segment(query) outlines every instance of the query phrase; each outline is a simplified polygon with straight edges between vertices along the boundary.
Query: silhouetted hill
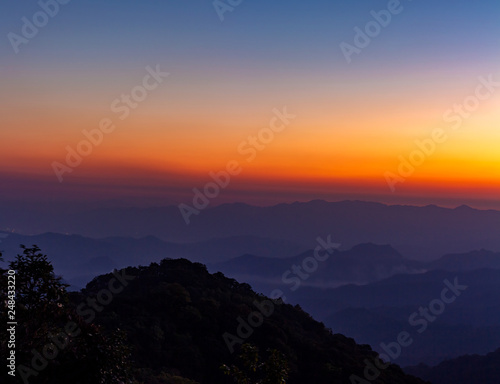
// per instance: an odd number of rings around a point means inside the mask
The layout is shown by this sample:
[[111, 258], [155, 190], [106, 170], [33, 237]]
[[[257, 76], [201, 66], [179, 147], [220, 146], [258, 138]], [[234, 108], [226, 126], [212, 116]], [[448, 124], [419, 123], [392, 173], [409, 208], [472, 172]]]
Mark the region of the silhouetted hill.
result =
[[434, 367], [430, 367], [422, 364], [418, 366], [405, 368], [405, 371], [431, 381], [434, 384], [498, 384], [500, 375], [500, 349], [497, 350], [484, 356], [476, 355], [468, 355], [459, 357], [455, 359], [445, 361]]
[[[366, 361], [373, 360], [376, 356], [367, 345], [356, 345], [353, 340], [339, 334], [333, 334], [298, 307], [271, 301], [265, 296], [256, 294], [248, 284], [242, 284], [219, 273], [210, 275], [204, 265], [183, 260], [164, 260], [158, 264], [154, 263], [147, 267], [129, 268], [122, 271], [129, 279], [128, 287], [120, 293], [98, 313], [96, 321], [108, 329], [124, 328], [132, 346], [136, 369], [140, 370], [146, 382], [154, 382], [154, 377], [169, 374], [179, 375], [203, 383], [231, 383], [218, 368], [223, 364], [233, 364], [238, 351], [232, 354], [223, 338], [224, 333], [238, 335], [237, 328], [242, 321], [251, 322], [251, 313], [262, 313], [262, 324], [258, 325], [258, 315], [249, 336], [239, 334], [243, 341], [256, 345], [261, 352], [271, 348], [281, 351], [286, 357], [290, 368], [290, 384], [314, 383], [318, 384], [347, 383], [353, 374], [363, 377]], [[380, 376], [371, 383], [420, 384], [420, 380], [406, 375], [396, 366], [392, 365], [380, 371]], [[98, 276], [89, 283], [83, 293], [73, 295], [74, 303], [83, 302], [89, 297], [94, 297], [108, 287], [113, 274]], [[236, 350], [240, 344], [233, 344]]]

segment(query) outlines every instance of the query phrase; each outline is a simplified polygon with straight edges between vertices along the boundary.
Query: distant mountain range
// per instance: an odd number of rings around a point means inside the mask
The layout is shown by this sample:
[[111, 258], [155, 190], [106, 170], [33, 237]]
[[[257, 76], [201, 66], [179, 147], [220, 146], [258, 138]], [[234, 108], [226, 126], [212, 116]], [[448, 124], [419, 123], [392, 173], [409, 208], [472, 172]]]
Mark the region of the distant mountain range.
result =
[[[0, 248], [6, 260], [11, 260], [20, 252], [19, 245], [38, 245], [50, 258], [57, 272], [75, 289], [83, 287], [96, 276], [127, 266], [147, 265], [165, 258], [184, 258], [205, 264], [210, 272], [222, 272], [227, 276], [250, 284], [255, 291], [268, 295], [275, 290], [282, 291], [287, 303], [298, 304], [333, 330], [355, 338], [356, 342], [370, 344], [378, 353], [385, 353], [380, 343], [390, 343], [403, 331], [410, 332], [414, 339], [411, 347], [404, 348], [396, 363], [405, 366], [423, 363], [431, 365], [466, 354], [484, 354], [494, 351], [500, 344], [500, 212], [478, 210], [463, 206], [453, 210], [436, 207], [388, 206], [383, 204], [354, 201], [336, 202], [313, 201], [308, 203], [281, 204], [273, 207], [256, 207], [243, 204], [229, 204], [202, 211], [187, 227], [180, 217], [177, 207], [143, 208], [56, 209], [52, 215], [36, 207], [27, 207], [16, 215], [13, 207], [0, 206], [0, 225], [11, 230], [0, 232]], [[433, 320], [422, 334], [415, 334], [415, 327], [409, 323], [409, 316], [440, 297], [444, 282], [456, 279], [468, 289]], [[314, 261], [318, 238], [329, 238], [340, 246], [323, 259]], [[17, 234], [20, 229], [37, 235]]]
[[484, 356], [476, 355], [467, 355], [454, 359], [445, 361], [434, 367], [430, 367], [423, 364], [413, 367], [409, 367], [404, 370], [410, 374], [417, 375], [422, 378], [429, 380], [434, 384], [469, 384], [473, 383], [490, 384], [494, 384], [499, 382], [500, 372], [500, 349], [497, 350]]
[[[478, 269], [473, 271], [460, 272], [430, 271], [424, 274], [398, 275], [376, 282], [361, 286], [349, 285], [331, 289], [323, 289], [312, 287], [304, 287], [294, 293], [288, 292], [288, 299], [292, 302], [298, 302], [310, 313], [336, 331], [353, 337], [357, 342], [370, 344], [377, 352], [384, 352], [381, 343], [393, 343], [401, 331], [408, 331], [415, 341], [408, 348], [404, 348], [396, 363], [403, 365], [413, 365], [422, 362], [433, 365], [447, 359], [470, 353], [484, 354], [493, 351], [500, 346], [500, 269]], [[443, 289], [447, 288], [446, 282], [468, 287], [451, 304], [443, 304]]]
[[464, 271], [476, 269], [487, 268], [500, 269], [500, 252], [494, 252], [482, 249], [481, 250], [458, 254], [448, 254], [435, 261], [430, 264], [430, 269], [440, 269], [450, 271]]
[[[199, 242], [183, 244], [163, 241], [151, 235], [143, 238], [119, 237], [110, 237], [98, 239], [89, 238], [78, 235], [67, 235], [52, 233], [30, 236], [0, 231], [0, 248], [7, 260], [12, 260], [19, 251], [19, 244], [30, 246], [35, 244], [51, 256], [56, 272], [64, 277], [68, 282], [76, 287], [81, 287], [93, 277], [111, 270], [129, 265], [140, 265], [160, 260], [165, 257], [174, 258], [183, 258], [207, 264], [210, 271], [220, 271], [232, 277], [251, 283], [256, 289], [265, 290], [271, 284], [290, 284], [296, 274], [291, 271], [284, 279], [284, 274], [295, 265], [301, 266], [305, 259], [314, 257], [314, 251], [292, 242], [284, 240], [246, 236], [213, 239]], [[374, 282], [398, 274], [414, 274], [423, 273], [430, 270], [465, 271], [483, 268], [500, 268], [500, 253], [483, 250], [459, 254], [448, 254], [432, 262], [420, 262], [406, 258], [389, 245], [378, 245], [366, 243], [357, 245], [347, 250], [334, 250], [327, 260], [318, 263], [318, 269], [306, 280], [301, 281], [302, 286], [333, 287], [352, 283], [363, 284]]]
[[305, 247], [287, 241], [246, 236], [215, 239], [188, 244], [182, 244], [163, 241], [153, 236], [149, 236], [137, 239], [128, 237], [111, 237], [99, 239], [88, 238], [78, 235], [67, 235], [52, 233], [30, 236], [22, 235], [14, 233], [0, 232], [0, 249], [3, 253], [6, 260], [12, 260], [20, 251], [19, 244], [30, 246], [36, 244], [46, 253], [50, 255], [56, 273], [63, 276], [65, 280], [76, 288], [81, 288], [96, 275], [108, 272], [115, 268], [120, 268], [130, 265], [144, 265], [167, 257], [174, 258], [186, 258], [190, 260], [206, 263], [218, 262], [235, 258], [245, 253], [250, 252], [266, 256], [276, 255], [280, 256], [294, 254], [304, 251]]
[[[281, 204], [268, 207], [259, 207], [238, 203], [221, 205], [201, 211], [199, 215], [192, 217], [191, 224], [187, 227], [177, 206], [142, 208], [130, 208], [122, 207], [106, 208], [74, 207], [62, 204], [21, 206], [13, 204], [0, 204], [0, 229], [29, 234], [39, 234], [49, 232], [75, 234], [93, 238], [116, 237], [129, 237], [140, 238], [153, 235], [167, 242], [184, 243], [206, 241], [216, 238], [241, 237], [255, 237], [271, 239], [280, 239], [307, 248], [314, 248], [317, 237], [331, 235], [334, 240], [342, 245], [342, 249], [348, 249], [360, 243], [390, 244], [407, 258], [423, 261], [434, 260], [444, 254], [457, 253], [475, 249], [489, 249], [496, 252], [500, 251], [500, 237], [497, 232], [500, 227], [500, 212], [493, 210], [479, 210], [464, 206], [453, 209], [443, 208], [432, 205], [423, 207], [394, 205], [357, 201], [329, 202], [317, 200], [304, 203]], [[266, 256], [259, 253], [253, 253], [259, 256]]]
[[208, 264], [209, 269], [213, 271], [221, 271], [227, 275], [247, 281], [258, 287], [261, 282], [281, 284], [292, 284], [293, 280], [300, 277], [300, 272], [293, 272], [293, 266], [297, 266], [304, 270], [304, 274], [308, 275], [307, 279], [302, 279], [301, 285], [310, 285], [322, 287], [338, 286], [351, 283], [364, 284], [380, 280], [398, 273], [424, 273], [427, 269], [426, 263], [406, 259], [402, 255], [389, 245], [376, 245], [367, 243], [355, 246], [349, 250], [341, 251], [336, 250], [324, 261], [318, 261], [318, 266], [314, 273], [307, 273], [307, 260], [314, 260], [314, 250], [309, 250], [292, 257], [278, 259], [251, 255], [247, 254], [230, 260], [213, 264]]
[[[302, 285], [324, 287], [334, 287], [351, 283], [362, 284], [378, 281], [397, 274], [417, 274], [435, 270], [439, 270], [455, 272], [462, 271], [470, 271], [478, 269], [500, 269], [500, 252], [494, 252], [486, 250], [473, 251], [459, 254], [449, 254], [431, 262], [421, 262], [405, 258], [397, 251], [389, 245], [377, 245], [369, 243], [357, 245], [348, 250], [342, 251], [336, 250], [325, 262], [319, 262], [317, 270], [301, 283]], [[283, 279], [283, 275], [294, 265], [301, 266], [305, 260], [314, 256], [312, 249], [295, 256], [280, 259], [269, 257], [264, 257], [247, 254], [225, 261], [207, 264], [210, 270], [219, 271], [236, 278], [244, 279], [257, 287], [264, 283], [286, 283], [293, 274], [289, 274], [287, 279]]]

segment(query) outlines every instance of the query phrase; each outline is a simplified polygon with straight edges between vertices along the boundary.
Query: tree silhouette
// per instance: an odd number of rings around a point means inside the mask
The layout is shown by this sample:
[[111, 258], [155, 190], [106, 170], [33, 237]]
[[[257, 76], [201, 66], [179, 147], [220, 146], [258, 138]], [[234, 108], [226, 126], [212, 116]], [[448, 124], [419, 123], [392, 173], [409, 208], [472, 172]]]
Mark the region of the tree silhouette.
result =
[[47, 256], [42, 254], [40, 248], [35, 245], [30, 249], [21, 244], [23, 251], [23, 255], [17, 255], [16, 260], [10, 263], [10, 269], [17, 270], [17, 295], [18, 304], [21, 304], [27, 310], [33, 311], [37, 313], [42, 313], [49, 309], [54, 309], [61, 306], [63, 301], [66, 297], [66, 288], [68, 285], [61, 282], [61, 277], [55, 277], [54, 270], [52, 264], [47, 260]]
[[[22, 381], [34, 384], [42, 383], [69, 382], [76, 384], [125, 383], [129, 375], [129, 358], [130, 350], [126, 344], [124, 334], [118, 330], [105, 334], [100, 326], [85, 322], [76, 312], [75, 305], [70, 302], [66, 284], [61, 281], [61, 277], [55, 276], [52, 264], [36, 245], [30, 248], [20, 245], [24, 252], [17, 256], [15, 260], [9, 263], [9, 269], [15, 271], [16, 294], [15, 314], [16, 326], [16, 357], [17, 375]], [[7, 270], [1, 269], [2, 281], [0, 292], [1, 304], [6, 303]], [[8, 352], [5, 334], [0, 345], [3, 357]], [[6, 322], [6, 311], [1, 310], [2, 324]], [[2, 373], [6, 378], [6, 369]], [[68, 328], [74, 331], [68, 333]]]

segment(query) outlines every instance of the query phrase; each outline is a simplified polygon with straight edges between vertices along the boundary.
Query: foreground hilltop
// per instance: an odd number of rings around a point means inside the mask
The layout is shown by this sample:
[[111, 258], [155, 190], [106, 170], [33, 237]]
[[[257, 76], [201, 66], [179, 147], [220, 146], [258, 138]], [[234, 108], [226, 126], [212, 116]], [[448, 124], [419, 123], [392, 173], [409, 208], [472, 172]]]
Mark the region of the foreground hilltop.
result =
[[[362, 383], [421, 384], [421, 380], [407, 375], [396, 365], [382, 366], [376, 355], [369, 346], [356, 344], [354, 340], [339, 334], [334, 334], [301, 309], [255, 293], [248, 284], [242, 284], [219, 273], [209, 274], [204, 265], [182, 259], [176, 260], [166, 259], [147, 267], [127, 268], [121, 272], [127, 281], [127, 288], [114, 295], [112, 301], [97, 312], [96, 322], [110, 330], [118, 328], [125, 330], [132, 349], [132, 358], [139, 380], [148, 383], [167, 383], [169, 377], [178, 376], [200, 383], [230, 383], [235, 382], [220, 369], [224, 365], [245, 371], [245, 360], [238, 358], [242, 351], [242, 345], [251, 344], [258, 352], [263, 362], [275, 353], [283, 357], [283, 363], [289, 373], [287, 383]], [[99, 298], [108, 287], [113, 274], [97, 276], [81, 293], [73, 295], [73, 302], [78, 303], [93, 297]]]

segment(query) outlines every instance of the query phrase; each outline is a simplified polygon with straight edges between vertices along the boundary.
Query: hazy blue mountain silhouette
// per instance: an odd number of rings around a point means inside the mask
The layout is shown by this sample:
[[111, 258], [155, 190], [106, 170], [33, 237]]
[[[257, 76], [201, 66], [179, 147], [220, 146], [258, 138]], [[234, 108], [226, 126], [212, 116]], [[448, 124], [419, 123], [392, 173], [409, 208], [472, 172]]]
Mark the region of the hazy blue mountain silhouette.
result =
[[498, 384], [500, 375], [500, 349], [499, 349], [484, 356], [480, 355], [467, 355], [445, 361], [437, 366], [432, 367], [422, 364], [418, 366], [408, 367], [404, 369], [407, 373], [429, 380], [434, 384]]
[[464, 271], [485, 268], [500, 269], [500, 253], [482, 249], [480, 250], [466, 253], [450, 254], [445, 255], [439, 259], [430, 263], [429, 269], [440, 269], [450, 271]]
[[[450, 254], [430, 263], [417, 262], [406, 258], [389, 245], [360, 244], [347, 250], [336, 251], [325, 261], [320, 263], [317, 270], [295, 290], [282, 281], [282, 274], [295, 264], [300, 265], [304, 259], [313, 255], [313, 251], [297, 252], [300, 247], [288, 241], [248, 237], [217, 239], [191, 244], [179, 244], [164, 241], [152, 236], [137, 239], [118, 237], [92, 239], [81, 236], [50, 233], [33, 236], [3, 233], [0, 246], [7, 260], [12, 259], [19, 251], [19, 244], [37, 244], [50, 256], [56, 271], [74, 286], [82, 286], [95, 276], [128, 265], [146, 265], [163, 259], [185, 257], [197, 261], [212, 260], [211, 271], [221, 270], [231, 277], [241, 276], [240, 280], [250, 283], [255, 290], [268, 295], [274, 289], [282, 289], [289, 303], [298, 304], [334, 330], [355, 338], [357, 342], [371, 344], [377, 351], [379, 343], [393, 341], [398, 333], [408, 327], [408, 316], [422, 306], [439, 297], [445, 279], [452, 281], [456, 277], [469, 287], [457, 301], [450, 306], [428, 330], [417, 338], [411, 348], [406, 349], [397, 364], [408, 365], [423, 362], [434, 365], [445, 359], [468, 353], [487, 353], [500, 346], [500, 269], [478, 269], [483, 266], [496, 267], [498, 254], [483, 250], [459, 254]], [[278, 257], [267, 257], [249, 254], [248, 250]]]
[[0, 228], [13, 228], [22, 233], [37, 233], [52, 232], [76, 234], [96, 238], [116, 236], [123, 237], [144, 237], [152, 235], [169, 242], [196, 242], [225, 237], [246, 236], [281, 239], [309, 248], [314, 248], [317, 237], [331, 235], [334, 241], [341, 244], [344, 250], [361, 243], [390, 244], [406, 257], [421, 260], [432, 260], [449, 253], [457, 253], [475, 249], [489, 249], [496, 252], [500, 251], [500, 237], [497, 230], [500, 226], [500, 212], [492, 210], [478, 210], [463, 206], [452, 210], [431, 205], [422, 207], [395, 205], [358, 201], [329, 202], [316, 200], [304, 203], [281, 204], [268, 207], [259, 207], [238, 203], [209, 207], [196, 216], [191, 216], [191, 224], [187, 227], [177, 206], [141, 208], [113, 207], [109, 208], [71, 207], [54, 205], [50, 207], [27, 206], [21, 209], [11, 204], [0, 204]]
[[[487, 353], [497, 348], [500, 343], [500, 270], [480, 269], [474, 271], [460, 272], [433, 271], [418, 275], [400, 275], [363, 286], [348, 285], [333, 289], [321, 289], [306, 287], [288, 295], [290, 300], [300, 302], [303, 307], [331, 328], [355, 338], [357, 342], [370, 344], [377, 352], [381, 342], [388, 343], [395, 340], [399, 332], [406, 330], [415, 335], [413, 344], [404, 350], [397, 363], [404, 365], [421, 363], [436, 364], [445, 359], [468, 353]], [[446, 278], [452, 283], [456, 277], [460, 284], [469, 286], [454, 302], [446, 307], [445, 311], [432, 322], [428, 322], [428, 328], [421, 334], [416, 334], [415, 327], [410, 325], [409, 316], [421, 307], [427, 307], [432, 300], [439, 299]]]
[[[318, 263], [318, 269], [303, 283], [307, 285], [325, 286], [336, 286], [349, 283], [356, 283], [363, 284], [376, 281], [400, 273], [420, 273], [425, 271], [425, 263], [405, 259], [402, 255], [389, 245], [378, 245], [367, 243], [355, 246], [349, 250], [341, 251], [335, 250], [327, 260]], [[220, 271], [233, 278], [243, 278], [257, 288], [261, 281], [273, 282], [278, 284], [282, 281], [282, 277], [285, 272], [291, 269], [293, 265], [301, 266], [304, 260], [314, 257], [314, 250], [309, 250], [296, 256], [287, 258], [269, 258], [246, 254], [228, 261], [207, 265], [211, 271]]]
[[52, 233], [30, 236], [0, 232], [1, 239], [0, 246], [6, 260], [12, 260], [20, 251], [19, 244], [30, 246], [36, 244], [48, 254], [50, 254], [56, 273], [62, 275], [68, 282], [76, 287], [82, 286], [96, 275], [106, 273], [115, 268], [119, 268], [130, 265], [144, 265], [167, 257], [174, 258], [186, 258], [191, 260], [205, 263], [231, 259], [247, 252], [257, 252], [265, 256], [270, 255], [286, 255], [301, 252], [305, 248], [287, 241], [246, 236], [216, 239], [188, 244], [181, 244], [164, 241], [152, 236], [137, 239], [128, 237], [112, 237], [97, 239], [89, 238], [78, 235], [67, 235]]

